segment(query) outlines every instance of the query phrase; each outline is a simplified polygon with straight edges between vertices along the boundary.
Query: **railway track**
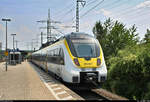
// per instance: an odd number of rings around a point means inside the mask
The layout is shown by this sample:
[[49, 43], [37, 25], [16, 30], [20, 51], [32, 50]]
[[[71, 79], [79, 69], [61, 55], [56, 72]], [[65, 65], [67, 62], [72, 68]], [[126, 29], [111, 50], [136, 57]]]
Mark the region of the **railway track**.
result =
[[85, 100], [108, 100], [106, 98], [96, 93], [91, 90], [84, 90], [80, 91], [74, 90], [74, 92], [80, 96]]
[[[63, 87], [66, 90], [59, 93], [53, 93], [57, 95], [65, 93], [66, 93], [65, 91], [69, 92], [70, 95], [71, 93], [71, 95], [65, 98], [62, 99], [67, 100], [129, 100], [123, 97], [121, 97], [105, 90], [101, 88], [97, 89], [87, 90], [76, 90], [72, 89], [68, 86], [64, 85], [65, 84], [57, 80], [55, 80], [55, 76], [51, 76], [51, 75], [46, 73], [45, 70], [44, 70], [41, 68], [34, 68], [42, 80], [42, 81], [47, 82], [53, 82], [53, 80], [55, 84], [51, 85], [55, 87], [56, 86], [57, 86], [59, 85], [55, 83], [59, 83], [60, 86], [61, 84], [67, 87], [67, 89]], [[60, 87], [59, 87], [58, 87], [55, 89], [53, 90], [60, 89]], [[57, 98], [58, 100], [62, 98]], [[31, 62], [30, 64], [32, 65]], [[37, 65], [36, 67], [38, 67]], [[59, 96], [55, 96], [57, 97]]]
[[101, 89], [92, 89], [92, 91], [104, 97], [105, 99], [110, 100], [128, 100], [128, 99], [117, 95], [110, 92], [104, 89], [100, 88]]
[[85, 100], [128, 100], [128, 99], [117, 95], [110, 92], [104, 89], [100, 88], [96, 89], [86, 90], [73, 90], [73, 91], [83, 98]]

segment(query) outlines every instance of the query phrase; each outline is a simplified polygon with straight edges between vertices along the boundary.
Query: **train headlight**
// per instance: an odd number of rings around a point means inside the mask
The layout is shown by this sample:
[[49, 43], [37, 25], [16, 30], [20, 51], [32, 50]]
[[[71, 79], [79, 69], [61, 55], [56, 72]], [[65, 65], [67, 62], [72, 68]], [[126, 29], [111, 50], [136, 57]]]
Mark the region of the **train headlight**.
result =
[[97, 61], [97, 65], [98, 67], [101, 63], [101, 61], [98, 57]]
[[76, 59], [75, 57], [74, 62], [77, 66], [80, 66], [79, 62], [77, 58]]

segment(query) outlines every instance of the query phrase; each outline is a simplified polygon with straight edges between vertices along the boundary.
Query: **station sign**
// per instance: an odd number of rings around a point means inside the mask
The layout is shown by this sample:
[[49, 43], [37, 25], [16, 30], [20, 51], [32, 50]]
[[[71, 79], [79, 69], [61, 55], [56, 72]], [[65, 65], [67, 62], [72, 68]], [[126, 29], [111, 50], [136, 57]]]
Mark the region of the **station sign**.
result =
[[8, 56], [8, 51], [5, 51], [5, 56]]

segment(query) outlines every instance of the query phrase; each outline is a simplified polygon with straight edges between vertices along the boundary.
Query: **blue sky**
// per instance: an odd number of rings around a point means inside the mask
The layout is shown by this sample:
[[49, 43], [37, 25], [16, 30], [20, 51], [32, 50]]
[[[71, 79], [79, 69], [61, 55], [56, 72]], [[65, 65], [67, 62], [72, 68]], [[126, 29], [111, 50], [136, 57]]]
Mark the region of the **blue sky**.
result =
[[[71, 26], [75, 26], [75, 16], [76, 4], [76, 0], [0, 0], [0, 19], [5, 18], [11, 18], [12, 21], [8, 23], [8, 47], [12, 49], [12, 38], [11, 33], [16, 33], [17, 34], [16, 38], [19, 42], [18, 45], [20, 49], [31, 49], [31, 43], [32, 41], [37, 42], [37, 40], [31, 40], [34, 39], [38, 39], [38, 45], [34, 43], [34, 47], [38, 48], [40, 45], [40, 33], [42, 30], [45, 34], [46, 33], [46, 29], [39, 29], [39, 27], [44, 27], [47, 25], [45, 24], [38, 23], [35, 21], [42, 20], [46, 20], [47, 18], [48, 9], [50, 8], [51, 14], [51, 19], [56, 21], [60, 21], [63, 23], [59, 24], [52, 24], [55, 26], [61, 31], [65, 33], [71, 32], [76, 30], [73, 28], [66, 28], [60, 27], [64, 25]], [[101, 20], [102, 22], [106, 20], [106, 19], [110, 17], [115, 20], [118, 20], [126, 25], [126, 27], [131, 27], [134, 23], [138, 29], [137, 28], [137, 33], [139, 33], [139, 37], [142, 39], [143, 38], [147, 28], [150, 28], [150, 18], [149, 20], [150, 14], [150, 0], [105, 0], [99, 5], [94, 9], [89, 12], [85, 15], [84, 14], [90, 9], [103, 0], [86, 0], [86, 4], [83, 8], [80, 3], [80, 31], [82, 32], [86, 32], [90, 34], [92, 34], [92, 29], [96, 21]], [[5, 48], [5, 23], [1, 21], [0, 22], [0, 42], [3, 42], [3, 48]], [[58, 33], [57, 31], [53, 30], [51, 31], [54, 33]]]

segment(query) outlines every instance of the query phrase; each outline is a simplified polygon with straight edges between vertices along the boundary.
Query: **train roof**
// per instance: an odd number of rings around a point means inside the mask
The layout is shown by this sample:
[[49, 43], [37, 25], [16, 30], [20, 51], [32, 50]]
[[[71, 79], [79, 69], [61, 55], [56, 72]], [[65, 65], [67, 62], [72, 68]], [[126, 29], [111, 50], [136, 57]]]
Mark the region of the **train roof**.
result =
[[63, 37], [67, 38], [76, 37], [84, 37], [88, 36], [89, 37], [93, 37], [93, 36], [83, 32], [72, 32], [68, 34], [67, 34]]
[[70, 33], [65, 35], [56, 40], [57, 41], [48, 42], [42, 45], [40, 49], [43, 49], [50, 45], [51, 45], [65, 38], [69, 39], [72, 38], [82, 38], [89, 37], [94, 38], [94, 36], [88, 34], [83, 32], [72, 32]]

